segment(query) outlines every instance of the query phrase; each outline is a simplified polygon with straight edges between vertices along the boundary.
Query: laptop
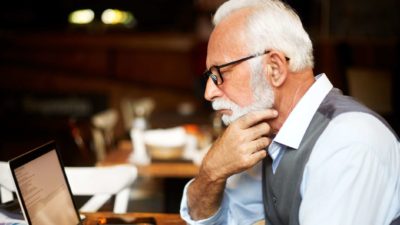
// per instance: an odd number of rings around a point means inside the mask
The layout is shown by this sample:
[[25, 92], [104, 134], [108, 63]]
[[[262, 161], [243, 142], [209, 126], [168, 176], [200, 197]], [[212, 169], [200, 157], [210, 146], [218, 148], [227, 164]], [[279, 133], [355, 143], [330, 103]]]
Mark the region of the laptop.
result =
[[63, 164], [55, 142], [51, 141], [39, 147], [28, 152], [9, 161], [9, 164], [15, 184], [20, 205], [24, 216], [29, 225], [77, 225], [83, 223], [80, 219], [78, 211], [74, 202], [70, 187], [65, 173]]

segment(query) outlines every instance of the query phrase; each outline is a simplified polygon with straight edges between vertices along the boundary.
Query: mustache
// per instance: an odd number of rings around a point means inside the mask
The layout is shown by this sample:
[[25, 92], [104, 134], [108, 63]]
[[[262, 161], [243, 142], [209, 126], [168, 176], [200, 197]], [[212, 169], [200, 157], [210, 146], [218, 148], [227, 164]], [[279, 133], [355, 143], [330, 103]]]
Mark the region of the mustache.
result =
[[212, 103], [212, 108], [215, 110], [220, 110], [225, 109], [232, 110], [234, 107], [233, 103], [230, 102], [222, 99], [215, 99]]

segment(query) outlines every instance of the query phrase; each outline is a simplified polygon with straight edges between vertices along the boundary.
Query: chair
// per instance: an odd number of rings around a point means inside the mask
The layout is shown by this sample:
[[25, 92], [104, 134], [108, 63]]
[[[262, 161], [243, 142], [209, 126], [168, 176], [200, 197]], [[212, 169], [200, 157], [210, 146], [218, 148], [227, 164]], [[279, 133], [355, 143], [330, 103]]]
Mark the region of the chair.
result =
[[16, 190], [9, 167], [7, 162], [0, 162], [0, 203], [5, 203], [13, 200], [14, 198], [13, 192]]
[[93, 116], [91, 120], [92, 126], [92, 133], [94, 148], [96, 153], [97, 161], [103, 160], [106, 154], [108, 149], [114, 144], [114, 130], [115, 126], [118, 121], [119, 117], [117, 111], [114, 109], [109, 109], [98, 113]]
[[[78, 196], [93, 196], [78, 210], [81, 212], [95, 212], [99, 210], [102, 205], [114, 195], [115, 196], [113, 213], [123, 213], [127, 212], [128, 205], [130, 197], [130, 188], [137, 176], [137, 170], [135, 166], [131, 165], [116, 165], [118, 166], [98, 167], [65, 167], [65, 170], [73, 195]], [[0, 177], [1, 199], [1, 203], [7, 202], [13, 200], [15, 195], [11, 194], [16, 191], [16, 190], [9, 167], [7, 162], [0, 162]]]
[[[138, 126], [137, 125], [141, 126], [143, 124], [135, 124], [135, 119], [138, 118], [142, 118], [145, 120], [143, 121], [148, 121], [149, 118], [155, 107], [155, 102], [152, 98], [148, 97], [145, 97], [136, 99], [125, 98], [121, 100], [121, 105], [122, 121], [124, 125], [124, 127], [126, 131], [130, 131], [133, 127], [134, 125]], [[149, 124], [144, 124], [145, 127]]]
[[135, 166], [131, 165], [116, 165], [118, 166], [96, 167], [66, 167], [65, 170], [68, 178], [72, 193], [77, 196], [94, 195], [78, 210], [82, 212], [96, 212], [108, 200], [115, 194], [114, 206], [113, 213], [123, 213], [127, 212], [128, 205], [130, 197], [130, 188], [137, 176], [137, 170]]

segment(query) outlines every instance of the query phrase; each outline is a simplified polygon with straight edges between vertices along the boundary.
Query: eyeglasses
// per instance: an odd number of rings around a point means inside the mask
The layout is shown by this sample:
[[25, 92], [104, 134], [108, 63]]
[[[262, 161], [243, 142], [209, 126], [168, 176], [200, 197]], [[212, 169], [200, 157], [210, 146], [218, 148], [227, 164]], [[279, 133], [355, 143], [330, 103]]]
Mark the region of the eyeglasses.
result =
[[[215, 85], [218, 86], [222, 84], [224, 82], [223, 79], [221, 72], [221, 68], [223, 68], [231, 65], [238, 64], [244, 61], [270, 53], [271, 52], [270, 50], [266, 50], [266, 51], [248, 56], [237, 60], [233, 61], [220, 65], [214, 65], [212, 66], [202, 74], [208, 79], [210, 77]], [[291, 59], [285, 56], [285, 59], [288, 61]]]

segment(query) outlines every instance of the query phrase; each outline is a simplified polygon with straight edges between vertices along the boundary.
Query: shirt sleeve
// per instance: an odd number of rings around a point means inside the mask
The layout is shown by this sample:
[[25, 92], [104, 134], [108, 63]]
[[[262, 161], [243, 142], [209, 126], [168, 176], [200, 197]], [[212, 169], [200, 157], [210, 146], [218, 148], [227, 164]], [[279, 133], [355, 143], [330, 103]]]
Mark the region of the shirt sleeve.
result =
[[299, 220], [301, 225], [348, 225], [361, 224], [366, 225], [389, 224], [398, 212], [399, 208], [399, 156], [398, 142], [390, 138], [390, 134], [380, 126], [370, 122], [368, 128], [364, 125], [356, 124], [354, 129], [340, 123], [320, 136], [320, 140], [316, 145], [308, 163], [304, 171], [301, 191], [303, 200], [300, 207]]
[[198, 225], [206, 224], [209, 225], [218, 225], [227, 224], [227, 217], [228, 205], [227, 200], [224, 193], [224, 197], [221, 205], [217, 212], [212, 216], [208, 218], [196, 221], [191, 218], [189, 214], [189, 210], [187, 202], [187, 189], [189, 185], [193, 182], [193, 179], [187, 183], [184, 188], [180, 209], [180, 214], [183, 220], [189, 224]]

